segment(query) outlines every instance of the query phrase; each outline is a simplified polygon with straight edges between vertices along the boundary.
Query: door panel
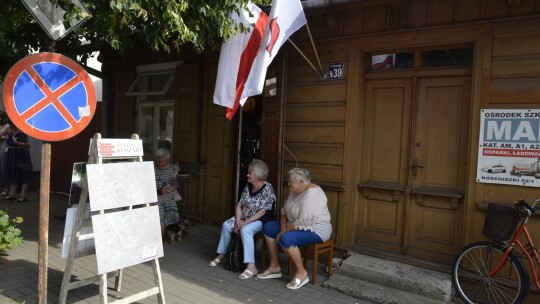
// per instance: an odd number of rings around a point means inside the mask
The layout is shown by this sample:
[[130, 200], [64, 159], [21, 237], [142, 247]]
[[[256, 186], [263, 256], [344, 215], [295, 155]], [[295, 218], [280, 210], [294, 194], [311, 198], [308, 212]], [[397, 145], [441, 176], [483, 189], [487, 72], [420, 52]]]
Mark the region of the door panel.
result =
[[414, 142], [412, 150], [413, 162], [419, 166], [411, 175], [411, 192], [414, 197], [414, 202], [411, 206], [410, 226], [416, 229], [410, 229], [408, 252], [413, 255], [450, 263], [453, 255], [460, 246], [463, 223], [462, 219], [463, 211], [463, 192], [465, 194], [468, 141], [470, 98], [470, 77], [442, 77], [420, 79], [418, 83], [418, 106]]
[[230, 207], [233, 203], [233, 198], [232, 172], [234, 171], [233, 164], [233, 136], [232, 124], [225, 117], [225, 108], [211, 104], [208, 108], [209, 113], [208, 126], [208, 135], [206, 139], [205, 172], [203, 198], [203, 218], [213, 224], [221, 224], [223, 220], [231, 215], [231, 209]]
[[362, 150], [362, 166], [359, 187], [361, 192], [358, 224], [357, 231], [357, 243], [371, 247], [396, 251], [400, 251], [403, 235], [403, 215], [405, 208], [405, 197], [403, 196], [407, 179], [408, 148], [412, 84], [412, 80], [404, 79], [402, 80], [376, 80], [367, 82], [366, 103], [364, 123], [364, 136]]
[[[463, 222], [463, 192], [465, 194], [470, 102], [470, 77], [458, 76], [417, 79], [375, 80], [366, 81], [366, 102], [364, 118], [360, 181], [358, 185], [360, 192], [356, 243], [362, 247], [396, 253], [449, 264], [461, 241]], [[417, 92], [415, 97], [411, 92]]]

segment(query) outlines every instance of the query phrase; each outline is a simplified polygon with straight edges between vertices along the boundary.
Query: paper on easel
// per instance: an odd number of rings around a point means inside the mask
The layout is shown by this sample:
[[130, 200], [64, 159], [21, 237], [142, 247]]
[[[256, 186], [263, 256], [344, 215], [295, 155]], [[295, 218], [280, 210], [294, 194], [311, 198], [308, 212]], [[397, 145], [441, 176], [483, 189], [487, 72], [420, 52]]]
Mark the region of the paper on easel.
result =
[[[128, 157], [143, 156], [144, 154], [143, 145], [142, 140], [128, 139], [121, 139], [99, 138], [96, 144], [98, 156], [106, 158], [115, 158]], [[91, 144], [93, 140], [92, 138]]]

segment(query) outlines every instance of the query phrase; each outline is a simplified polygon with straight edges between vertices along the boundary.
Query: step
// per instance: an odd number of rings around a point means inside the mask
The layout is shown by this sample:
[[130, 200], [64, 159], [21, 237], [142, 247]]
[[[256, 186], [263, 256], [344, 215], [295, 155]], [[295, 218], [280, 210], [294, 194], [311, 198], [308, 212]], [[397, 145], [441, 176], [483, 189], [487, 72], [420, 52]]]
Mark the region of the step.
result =
[[439, 300], [434, 299], [421, 296], [417, 294], [404, 291], [378, 284], [364, 281], [347, 276], [341, 275], [338, 270], [328, 279], [322, 283], [322, 286], [334, 289], [362, 300], [382, 304], [437, 304], [446, 303]]
[[[372, 301], [379, 303], [451, 303], [452, 295], [452, 287], [451, 278], [449, 274], [439, 272], [419, 267], [352, 252], [349, 252], [349, 257], [344, 260], [340, 268], [335, 271], [333, 276], [323, 284], [339, 290], [343, 289], [347, 289], [351, 292], [356, 289], [361, 289], [361, 287], [356, 288], [354, 281], [359, 286], [368, 286], [373, 290], [365, 290], [355, 291], [355, 293], [364, 294], [378, 293], [379, 290], [387, 291], [391, 290], [393, 293], [398, 295], [396, 301], [384, 302], [376, 302], [373, 298]], [[410, 297], [420, 296], [423, 299], [432, 299], [429, 301], [411, 302]], [[379, 298], [384, 299], [381, 295], [375, 295]], [[338, 286], [343, 283], [343, 287]], [[403, 296], [407, 294], [411, 296]], [[401, 302], [397, 301], [401, 298]]]

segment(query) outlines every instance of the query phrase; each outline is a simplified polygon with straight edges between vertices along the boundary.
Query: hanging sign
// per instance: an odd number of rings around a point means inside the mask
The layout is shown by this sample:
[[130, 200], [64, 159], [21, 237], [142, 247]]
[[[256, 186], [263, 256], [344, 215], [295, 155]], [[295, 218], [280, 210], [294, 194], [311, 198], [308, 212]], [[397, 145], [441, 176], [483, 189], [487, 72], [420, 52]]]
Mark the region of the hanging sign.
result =
[[481, 114], [481, 121], [478, 158], [477, 177], [477, 182], [540, 187], [540, 109], [482, 109]]
[[82, 66], [73, 60], [60, 54], [44, 52], [27, 56], [16, 63], [10, 70], [5, 79], [3, 87], [3, 95], [4, 107], [10, 119], [18, 128], [29, 136], [46, 141], [58, 141], [70, 138], [84, 130], [91, 120], [96, 110], [96, 95], [93, 82]]

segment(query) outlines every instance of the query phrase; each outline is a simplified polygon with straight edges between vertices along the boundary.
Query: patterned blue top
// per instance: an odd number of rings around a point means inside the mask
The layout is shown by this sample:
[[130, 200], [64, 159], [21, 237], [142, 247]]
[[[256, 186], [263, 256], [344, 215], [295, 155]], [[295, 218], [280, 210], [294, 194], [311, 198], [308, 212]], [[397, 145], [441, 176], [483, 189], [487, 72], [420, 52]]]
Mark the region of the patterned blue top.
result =
[[[252, 185], [248, 183], [244, 188], [241, 195], [240, 199], [238, 203], [241, 206], [242, 212], [241, 220], [245, 220], [249, 218], [261, 210], [268, 210], [263, 217], [259, 219], [264, 223], [269, 220], [273, 220], [273, 215], [271, 211], [275, 209], [276, 196], [275, 196], [272, 185], [270, 183], [266, 183], [256, 192], [252, 192]], [[235, 224], [235, 218], [234, 216], [227, 220], [227, 221], [233, 228]]]

